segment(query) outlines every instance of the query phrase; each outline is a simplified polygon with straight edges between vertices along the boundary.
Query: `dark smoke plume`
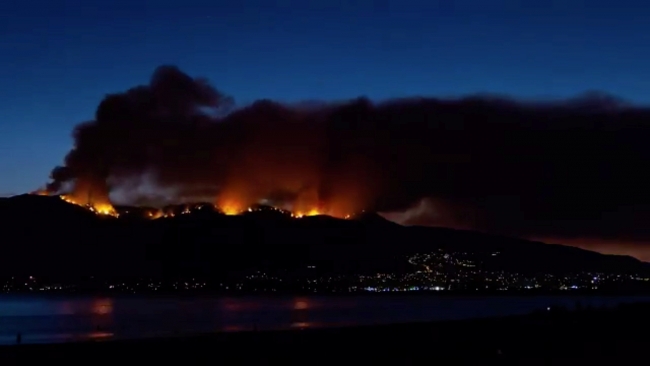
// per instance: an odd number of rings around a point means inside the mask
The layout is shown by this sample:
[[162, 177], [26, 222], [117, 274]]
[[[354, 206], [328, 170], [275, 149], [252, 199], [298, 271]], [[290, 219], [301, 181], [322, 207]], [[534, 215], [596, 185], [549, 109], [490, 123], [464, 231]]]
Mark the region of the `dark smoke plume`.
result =
[[[224, 206], [243, 206], [265, 199], [300, 210], [318, 207], [322, 211], [339, 215], [360, 210], [394, 211], [416, 207], [433, 224], [472, 228], [520, 236], [553, 236], [645, 239], [650, 237], [650, 175], [645, 170], [650, 157], [650, 110], [626, 105], [604, 94], [592, 94], [566, 101], [542, 103], [519, 102], [502, 98], [470, 97], [453, 100], [413, 99], [374, 103], [362, 98], [344, 103], [288, 106], [265, 100], [224, 115], [231, 100], [204, 81], [192, 78], [173, 67], [157, 68], [149, 84], [107, 97], [99, 104], [94, 120], [78, 126], [74, 133], [75, 146], [66, 157], [64, 166], [53, 169], [49, 189], [57, 192], [70, 182], [78, 193], [98, 197], [144, 184], [164, 191], [167, 200], [210, 199]], [[422, 215], [408, 218], [413, 222], [422, 222]]]

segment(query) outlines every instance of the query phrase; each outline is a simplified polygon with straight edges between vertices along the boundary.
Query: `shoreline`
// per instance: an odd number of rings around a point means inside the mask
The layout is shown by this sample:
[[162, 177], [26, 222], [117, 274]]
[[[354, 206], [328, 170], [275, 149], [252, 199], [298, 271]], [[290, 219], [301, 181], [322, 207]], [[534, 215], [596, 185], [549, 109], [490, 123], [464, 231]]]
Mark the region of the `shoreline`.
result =
[[207, 299], [252, 298], [281, 298], [304, 297], [334, 298], [357, 297], [457, 297], [538, 297], [544, 296], [553, 297], [650, 297], [650, 291], [616, 291], [572, 290], [550, 291], [527, 290], [517, 291], [462, 291], [444, 290], [438, 291], [432, 290], [430, 291], [414, 291], [376, 292], [370, 291], [348, 292], [269, 292], [223, 293], [192, 291], [136, 293], [112, 292], [26, 292], [0, 293], [0, 298], [27, 297], [56, 298], [60, 297], [71, 298], [96, 298], [103, 297], [124, 299], [133, 298], [139, 299], [144, 298], [167, 298], [182, 299], [186, 298]]
[[150, 339], [93, 341], [56, 344], [37, 344], [10, 346], [0, 346], [0, 359], [15, 362], [41, 362], [59, 360], [70, 363], [88, 363], [97, 360], [105, 362], [123, 362], [135, 356], [146, 362], [170, 360], [179, 362], [228, 360], [226, 363], [265, 364], [272, 362], [287, 364], [329, 364], [357, 360], [361, 362], [420, 362], [428, 360], [454, 360], [461, 363], [477, 363], [505, 362], [520, 364], [543, 359], [560, 365], [567, 358], [574, 366], [578, 362], [600, 362], [611, 359], [615, 363], [623, 359], [638, 360], [643, 359], [650, 335], [643, 330], [650, 326], [650, 304], [620, 305], [613, 309], [594, 309], [578, 311], [555, 310], [538, 312], [528, 315], [499, 318], [398, 324], [298, 330], [199, 334], [191, 336], [170, 337]]

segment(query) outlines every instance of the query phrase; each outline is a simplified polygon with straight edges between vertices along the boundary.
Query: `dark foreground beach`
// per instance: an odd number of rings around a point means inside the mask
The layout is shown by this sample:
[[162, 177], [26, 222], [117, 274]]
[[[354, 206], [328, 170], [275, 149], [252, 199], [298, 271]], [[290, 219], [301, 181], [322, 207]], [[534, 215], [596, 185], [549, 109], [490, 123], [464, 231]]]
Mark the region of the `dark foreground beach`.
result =
[[396, 364], [425, 363], [430, 364], [543, 364], [564, 365], [603, 364], [647, 364], [647, 346], [650, 336], [647, 330], [650, 325], [650, 304], [633, 304], [611, 309], [585, 310], [571, 312], [553, 309], [529, 315], [496, 319], [359, 327], [351, 328], [262, 332], [226, 333], [186, 337], [129, 341], [103, 341], [49, 345], [21, 345], [0, 347], [0, 365], [60, 362], [64, 364], [152, 364], [160, 362], [167, 364], [225, 364], [324, 365], [369, 363]]

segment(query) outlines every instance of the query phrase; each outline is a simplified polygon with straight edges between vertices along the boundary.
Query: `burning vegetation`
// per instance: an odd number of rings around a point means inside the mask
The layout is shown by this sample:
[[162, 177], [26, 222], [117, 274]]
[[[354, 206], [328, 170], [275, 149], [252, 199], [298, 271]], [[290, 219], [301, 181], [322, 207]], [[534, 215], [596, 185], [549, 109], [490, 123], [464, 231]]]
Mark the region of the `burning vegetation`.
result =
[[[315, 209], [305, 212], [293, 212], [272, 206], [260, 205], [256, 205], [240, 210], [234, 211], [231, 207], [225, 209], [213, 204], [201, 203], [203, 204], [194, 204], [172, 205], [161, 208], [139, 207], [129, 207], [120, 212], [109, 202], [93, 202], [89, 200], [78, 200], [71, 194], [63, 194], [58, 196], [65, 202], [83, 207], [96, 214], [102, 216], [111, 216], [117, 218], [121, 215], [135, 215], [140, 217], [149, 219], [172, 218], [181, 215], [191, 214], [198, 211], [207, 210], [230, 216], [237, 215], [243, 215], [256, 212], [274, 212], [294, 218], [299, 218], [323, 215], [332, 216]], [[37, 195], [50, 195], [45, 191], [38, 191], [31, 193]], [[348, 219], [353, 216], [348, 214], [338, 218]]]
[[85, 202], [77, 200], [74, 196], [70, 195], [60, 195], [60, 198], [66, 202], [84, 207], [93, 212], [99, 215], [108, 216], [119, 217], [119, 215], [110, 202], [99, 202], [85, 201]]

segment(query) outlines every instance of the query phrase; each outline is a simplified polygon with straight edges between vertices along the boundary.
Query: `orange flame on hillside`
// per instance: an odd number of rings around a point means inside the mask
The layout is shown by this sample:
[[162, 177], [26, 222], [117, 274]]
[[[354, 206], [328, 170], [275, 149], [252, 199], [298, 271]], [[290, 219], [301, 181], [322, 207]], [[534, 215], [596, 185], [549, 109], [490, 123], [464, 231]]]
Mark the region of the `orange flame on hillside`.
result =
[[111, 216], [118, 217], [119, 215], [110, 202], [89, 202], [83, 203], [71, 195], [60, 195], [61, 199], [69, 203], [85, 207], [91, 211], [99, 215]]
[[[318, 209], [314, 208], [302, 213], [301, 211], [295, 213], [291, 216], [298, 218], [313, 216], [323, 215], [327, 215], [324, 213], [320, 213], [322, 212]], [[330, 215], [328, 216], [332, 216], [334, 215]]]
[[[338, 207], [331, 206], [321, 203], [316, 204], [315, 200], [303, 198], [291, 209], [269, 206], [258, 206], [256, 202], [251, 202], [238, 198], [236, 194], [231, 194], [227, 196], [222, 194], [210, 208], [229, 216], [232, 216], [266, 210], [276, 211], [296, 219], [322, 215], [345, 219], [349, 219], [351, 215]], [[58, 196], [66, 202], [83, 207], [99, 215], [119, 217], [118, 213], [108, 198], [108, 194], [100, 194], [104, 191], [95, 189], [91, 184], [76, 184], [72, 193]], [[140, 211], [142, 217], [147, 219], [170, 218], [178, 215], [189, 214], [206, 206], [200, 205], [186, 205], [181, 208], [151, 208]], [[51, 195], [51, 193], [44, 190], [39, 190], [32, 193], [38, 195]]]
[[[99, 215], [118, 217], [119, 215], [113, 206], [107, 198], [100, 198], [95, 200], [79, 198], [84, 196], [74, 193], [58, 195], [62, 200], [68, 203], [83, 207]], [[33, 195], [46, 196], [53, 196], [55, 194], [44, 189], [40, 189], [29, 193]]]
[[227, 201], [223, 204], [214, 206], [220, 209], [224, 214], [229, 215], [236, 215], [240, 214], [245, 211], [245, 206], [239, 204], [233, 201], [228, 200], [230, 201]]

